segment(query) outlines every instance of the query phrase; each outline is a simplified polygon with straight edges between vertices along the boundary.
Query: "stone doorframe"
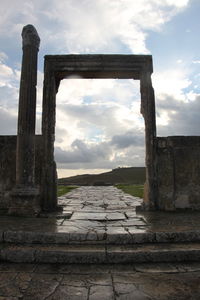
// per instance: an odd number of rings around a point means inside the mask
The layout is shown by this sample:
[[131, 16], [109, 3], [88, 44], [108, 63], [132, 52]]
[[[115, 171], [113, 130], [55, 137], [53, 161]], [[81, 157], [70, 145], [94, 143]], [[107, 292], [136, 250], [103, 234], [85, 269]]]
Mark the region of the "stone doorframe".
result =
[[73, 76], [77, 76], [80, 78], [91, 78], [96, 79], [100, 78], [121, 79], [131, 79], [140, 80], [141, 104], [141, 112], [144, 118], [145, 124], [146, 165], [146, 177], [144, 201], [144, 208], [149, 209], [157, 209], [157, 184], [156, 161], [156, 133], [155, 104], [154, 91], [152, 86], [151, 77], [153, 70], [151, 55], [101, 55], [96, 54], [92, 55], [45, 55], [44, 72], [43, 103], [42, 126], [42, 132], [44, 144], [43, 180], [42, 187], [43, 210], [55, 210], [57, 205], [56, 188], [56, 167], [54, 159], [55, 122], [56, 106], [56, 95], [61, 80]]

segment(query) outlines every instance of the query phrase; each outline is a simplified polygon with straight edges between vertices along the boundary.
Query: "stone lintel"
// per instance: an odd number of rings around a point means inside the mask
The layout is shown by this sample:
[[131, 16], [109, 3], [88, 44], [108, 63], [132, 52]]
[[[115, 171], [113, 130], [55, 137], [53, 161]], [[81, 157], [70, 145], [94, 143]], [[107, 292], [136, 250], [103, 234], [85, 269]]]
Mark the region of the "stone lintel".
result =
[[111, 78], [128, 79], [132, 78], [138, 80], [141, 78], [143, 71], [151, 73], [153, 72], [152, 59], [152, 55], [126, 55], [108, 54], [100, 55], [102, 54], [86, 55], [70, 55], [45, 55], [45, 71], [54, 73], [55, 78], [62, 79], [70, 77], [79, 78]]
[[45, 55], [45, 60], [58, 61], [56, 62], [63, 61], [68, 62], [66, 61], [72, 62], [72, 61], [80, 63], [81, 62], [86, 62], [86, 61], [90, 62], [94, 62], [94, 61], [98, 62], [98, 61], [103, 63], [101, 64], [107, 63], [105, 62], [115, 63], [117, 62], [123, 64], [127, 62], [138, 63], [138, 62], [142, 63], [149, 62], [152, 64], [152, 55], [145, 55], [125, 54], [67, 54], [63, 55]]

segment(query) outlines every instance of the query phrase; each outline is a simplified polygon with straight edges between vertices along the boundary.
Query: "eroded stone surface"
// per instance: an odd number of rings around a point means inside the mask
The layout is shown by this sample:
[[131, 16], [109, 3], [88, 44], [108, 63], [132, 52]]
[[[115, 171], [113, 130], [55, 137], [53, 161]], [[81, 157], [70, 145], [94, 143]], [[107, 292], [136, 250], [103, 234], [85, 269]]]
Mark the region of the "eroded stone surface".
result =
[[145, 299], [150, 300], [166, 300], [170, 299], [177, 300], [199, 299], [200, 287], [200, 271], [194, 263], [186, 264], [188, 263], [164, 264], [147, 264], [109, 265], [79, 265], [75, 264], [61, 265], [55, 265], [45, 264], [41, 265], [33, 264], [4, 264], [0, 264], [0, 299], [5, 300], [27, 299], [32, 300], [36, 299], [40, 300], [51, 299], [67, 299], [71, 300], [76, 299], [97, 300], [101, 299], [106, 300], [114, 299], [119, 300]]

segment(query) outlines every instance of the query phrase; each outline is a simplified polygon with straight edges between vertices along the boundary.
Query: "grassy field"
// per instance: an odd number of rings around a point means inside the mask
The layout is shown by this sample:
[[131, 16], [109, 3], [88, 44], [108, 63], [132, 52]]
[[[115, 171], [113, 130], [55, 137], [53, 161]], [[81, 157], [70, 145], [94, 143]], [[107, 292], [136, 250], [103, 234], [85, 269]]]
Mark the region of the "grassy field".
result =
[[66, 178], [62, 178], [58, 179], [58, 181], [60, 185], [64, 184], [69, 185], [96, 185], [96, 183], [109, 184], [116, 185], [114, 184], [133, 185], [131, 184], [137, 185], [144, 184], [145, 180], [145, 168], [143, 167], [130, 167], [126, 168], [121, 168], [113, 169], [112, 171], [99, 174], [87, 174], [74, 176]]
[[136, 197], [143, 198], [144, 188], [144, 186], [142, 185], [127, 185], [119, 184], [117, 185], [116, 186], [116, 187], [124, 191], [124, 192]]
[[72, 186], [58, 185], [57, 188], [57, 195], [58, 197], [63, 195], [67, 193], [76, 188], [78, 187], [76, 186]]
[[[143, 198], [144, 185], [133, 185], [117, 184], [119, 185], [114, 185], [118, 188], [122, 190], [126, 193], [136, 197]], [[58, 185], [57, 189], [57, 193], [58, 197], [63, 195], [67, 193], [76, 188], [78, 187], [76, 186], [72, 186]]]

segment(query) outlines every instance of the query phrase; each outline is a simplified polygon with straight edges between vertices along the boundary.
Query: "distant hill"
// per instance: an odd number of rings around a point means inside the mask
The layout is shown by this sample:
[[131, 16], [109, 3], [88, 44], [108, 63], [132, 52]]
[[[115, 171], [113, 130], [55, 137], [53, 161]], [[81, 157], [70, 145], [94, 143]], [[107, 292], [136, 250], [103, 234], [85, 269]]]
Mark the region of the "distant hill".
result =
[[113, 169], [112, 171], [104, 173], [98, 174], [87, 174], [58, 179], [58, 184], [71, 185], [104, 185], [125, 184], [143, 184], [145, 181], [145, 167], [130, 167], [128, 168], [121, 168]]

